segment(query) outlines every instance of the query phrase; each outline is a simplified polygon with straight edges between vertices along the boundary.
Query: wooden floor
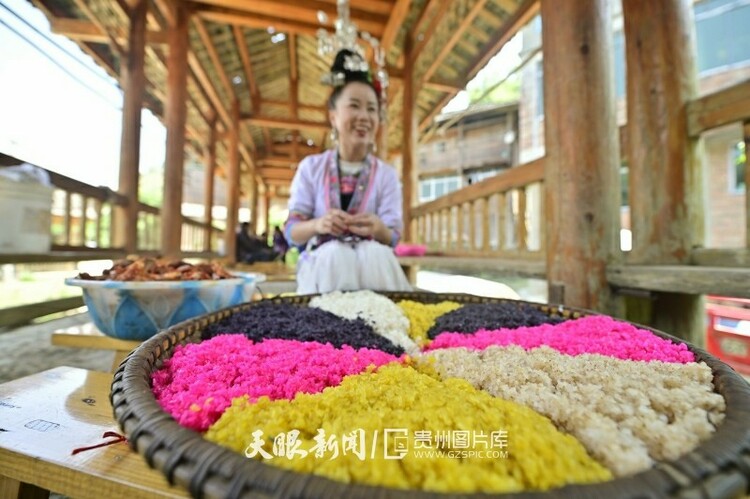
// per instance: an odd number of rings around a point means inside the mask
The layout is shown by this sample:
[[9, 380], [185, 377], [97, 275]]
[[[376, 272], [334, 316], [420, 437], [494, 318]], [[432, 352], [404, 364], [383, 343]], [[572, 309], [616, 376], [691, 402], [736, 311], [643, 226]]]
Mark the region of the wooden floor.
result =
[[114, 350], [98, 350], [62, 347], [52, 345], [53, 332], [60, 329], [74, 327], [91, 322], [87, 312], [55, 320], [8, 330], [0, 330], [0, 359], [0, 383], [8, 381], [56, 367], [63, 366], [69, 366], [105, 372], [109, 372], [114, 358]]

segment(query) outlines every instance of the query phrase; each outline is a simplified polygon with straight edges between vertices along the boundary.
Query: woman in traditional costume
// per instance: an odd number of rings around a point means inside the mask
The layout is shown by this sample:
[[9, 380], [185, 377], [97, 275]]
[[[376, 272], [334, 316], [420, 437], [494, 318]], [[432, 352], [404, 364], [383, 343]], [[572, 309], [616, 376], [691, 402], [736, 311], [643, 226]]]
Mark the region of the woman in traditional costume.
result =
[[398, 291], [412, 290], [393, 252], [402, 231], [402, 190], [396, 170], [371, 154], [380, 120], [381, 105], [378, 81], [374, 82], [365, 62], [359, 55], [346, 49], [337, 53], [328, 81], [334, 86], [328, 105], [335, 147], [320, 154], [308, 156], [300, 162], [292, 183], [288, 219], [285, 225], [285, 235], [291, 244], [304, 248], [297, 265], [298, 294], [366, 289]]

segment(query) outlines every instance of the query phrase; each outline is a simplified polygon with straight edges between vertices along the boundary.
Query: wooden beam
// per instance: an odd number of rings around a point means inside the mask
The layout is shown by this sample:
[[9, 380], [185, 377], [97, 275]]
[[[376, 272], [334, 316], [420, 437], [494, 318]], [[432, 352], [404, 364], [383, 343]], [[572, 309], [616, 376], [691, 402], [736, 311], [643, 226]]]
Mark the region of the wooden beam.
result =
[[173, 26], [176, 22], [175, 16], [172, 8], [170, 8], [169, 0], [153, 0], [155, 5], [157, 9], [161, 14], [167, 26]]
[[512, 14], [518, 6], [514, 0], [494, 0], [497, 5], [508, 15]]
[[[288, 108], [291, 108], [291, 103], [288, 101], [266, 100], [265, 99], [259, 102], [262, 109], [265, 106], [276, 106]], [[327, 106], [310, 105], [302, 104], [298, 104], [298, 109], [304, 111], [315, 111], [327, 113], [328, 109]]]
[[[50, 28], [53, 33], [59, 34], [78, 42], [87, 42], [108, 44], [110, 39], [106, 32], [92, 22], [84, 20], [67, 18], [54, 18], [50, 20]], [[158, 31], [148, 30], [145, 35], [147, 44], [167, 44], [167, 33], [163, 31]], [[128, 38], [127, 32], [120, 28], [107, 28], [112, 32], [112, 36], [120, 43], [126, 43]]]
[[281, 187], [289, 187], [291, 180], [284, 179], [278, 178], [267, 178], [263, 177], [263, 182], [268, 185], [270, 186]]
[[750, 79], [691, 101], [687, 104], [688, 108], [688, 132], [691, 137], [698, 137], [702, 132], [732, 123], [744, 121], [746, 117], [750, 116]]
[[232, 85], [227, 75], [211, 38], [202, 20], [198, 18], [194, 18], [193, 21], [195, 28], [208, 55], [220, 80], [224, 86], [225, 94], [231, 99], [235, 98]]
[[[466, 86], [487, 63], [491, 58], [495, 56], [506, 43], [527, 23], [539, 12], [540, 5], [539, 0], [523, 0], [514, 14], [509, 17], [501, 29], [496, 32], [484, 48], [475, 58], [470, 65], [470, 69], [462, 81], [462, 89]], [[455, 96], [457, 92], [449, 92], [446, 96], [442, 98], [434, 108], [423, 119], [419, 125], [419, 130], [422, 131], [431, 123], [433, 119], [451, 99]]]
[[278, 17], [252, 14], [233, 9], [229, 9], [221, 7], [201, 5], [198, 10], [198, 14], [201, 18], [222, 24], [227, 24], [263, 30], [272, 27], [277, 31], [315, 36], [321, 27], [319, 24], [310, 22], [302, 22], [288, 21]]
[[391, 12], [381, 39], [381, 45], [386, 55], [389, 52], [394, 43], [399, 30], [403, 24], [409, 10], [411, 4], [411, 0], [397, 0]]
[[259, 170], [260, 174], [266, 179], [272, 178], [274, 179], [291, 181], [296, 171], [290, 168], [274, 167], [261, 167]]
[[328, 130], [331, 125], [327, 122], [315, 122], [296, 119], [289, 119], [265, 116], [242, 115], [241, 120], [256, 126], [265, 127], [287, 129], [295, 129]]
[[260, 95], [252, 67], [251, 59], [244, 35], [243, 30], [240, 26], [233, 26], [233, 31], [234, 37], [243, 67], [243, 70], [248, 88], [253, 112], [258, 113], [260, 112]]
[[[282, 143], [276, 142], [272, 144], [274, 155], [282, 157], [288, 157], [292, 156], [293, 152], [293, 147], [291, 143], [284, 142]], [[308, 154], [312, 154], [318, 151], [318, 147], [315, 145], [309, 147], [305, 141], [300, 146], [301, 151], [302, 149], [302, 153], [296, 157], [303, 157]]]
[[211, 104], [226, 127], [231, 121], [230, 116], [208, 75], [195, 54], [189, 51], [188, 56], [188, 64], [199, 86], [202, 87], [208, 96]]
[[725, 267], [710, 267], [683, 265], [624, 265], [608, 267], [606, 273], [609, 283], [613, 286], [620, 288], [628, 288], [679, 294], [692, 294], [699, 295], [706, 294], [750, 298], [750, 288], [747, 284], [750, 280], [750, 268], [746, 267], [729, 268]]
[[[277, 31], [295, 32], [294, 31], [280, 28], [280, 23], [288, 22], [308, 24], [316, 24], [318, 28], [322, 27], [317, 22], [317, 14], [319, 10], [326, 13], [329, 19], [333, 20], [337, 18], [337, 10], [335, 6], [325, 2], [314, 0], [296, 0], [292, 2], [285, 2], [282, 8], [277, 0], [203, 0], [201, 4], [217, 8], [228, 9], [252, 18], [262, 18], [268, 20], [266, 26], [274, 26]], [[351, 19], [361, 31], [366, 31], [379, 38], [382, 37], [388, 17], [359, 9], [355, 7], [350, 7], [350, 13]]]
[[120, 44], [120, 42], [114, 37], [110, 28], [104, 25], [94, 13], [89, 6], [88, 3], [83, 0], [73, 0], [73, 2], [78, 9], [83, 13], [86, 18], [92, 22], [104, 33], [105, 33], [109, 41], [109, 44], [114, 51], [120, 56], [124, 56], [125, 50]]
[[[350, 0], [349, 3], [352, 7], [364, 11], [379, 14], [386, 16], [393, 10], [393, 0]], [[335, 5], [337, 0], [325, 0], [327, 3]]]
[[717, 248], [697, 248], [692, 251], [690, 262], [693, 265], [703, 266], [730, 267], [746, 267], [750, 268], [750, 249], [746, 248], [719, 249]]
[[434, 58], [426, 71], [421, 77], [422, 82], [430, 79], [437, 69], [443, 62], [446, 56], [451, 52], [458, 41], [464, 34], [468, 26], [472, 24], [477, 15], [483, 11], [488, 0], [478, 0], [472, 7], [466, 15], [461, 21], [458, 28], [452, 32], [452, 34], [448, 41], [442, 45], [438, 55]]
[[[413, 63], [423, 52], [423, 50], [431, 39], [441, 21], [445, 16], [451, 3], [446, 1], [439, 1], [434, 8], [438, 10], [432, 18], [432, 21], [424, 32], [412, 36], [417, 36], [416, 41], [412, 40], [415, 45], [411, 53], [411, 57], [413, 57]], [[431, 2], [428, 8], [433, 8], [432, 4], [436, 2]]]
[[258, 165], [280, 166], [288, 168], [292, 166], [296, 166], [304, 157], [296, 157], [274, 156], [264, 157], [258, 159]]
[[446, 92], [457, 93], [466, 88], [460, 86], [461, 82], [437, 81], [425, 81], [422, 85], [423, 88], [427, 88], [437, 90], [442, 92]]

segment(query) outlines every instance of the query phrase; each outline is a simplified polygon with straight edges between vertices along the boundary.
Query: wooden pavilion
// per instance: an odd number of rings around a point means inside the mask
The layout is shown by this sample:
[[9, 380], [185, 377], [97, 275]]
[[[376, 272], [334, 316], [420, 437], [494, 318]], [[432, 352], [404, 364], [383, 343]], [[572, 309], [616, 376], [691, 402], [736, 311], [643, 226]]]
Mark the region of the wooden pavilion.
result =
[[[686, 0], [630, 0], [622, 3], [626, 45], [628, 126], [616, 126], [609, 0], [349, 0], [352, 22], [381, 41], [390, 77], [388, 115], [379, 144], [379, 154], [400, 165], [404, 192], [405, 240], [427, 242], [442, 255], [422, 262], [448, 259], [457, 264], [547, 278], [550, 301], [636, 319], [700, 344], [704, 322], [703, 294], [750, 297], [750, 215], [736, 225], [746, 233], [746, 248], [731, 250], [703, 248], [703, 192], [701, 132], [733, 122], [744, 122], [746, 144], [750, 137], [750, 81], [698, 99], [696, 91], [696, 60], [691, 3]], [[119, 191], [106, 193], [59, 176], [52, 179], [67, 195], [78, 194], [93, 204], [96, 213], [111, 205], [112, 239], [95, 243], [98, 254], [158, 251], [164, 254], [213, 253], [218, 232], [211, 222], [215, 175], [228, 179], [227, 229], [223, 235], [228, 256], [234, 254], [234, 234], [241, 198], [250, 204], [254, 224], [273, 198], [287, 196], [295, 165], [304, 155], [327, 148], [327, 88], [319, 83], [330, 62], [318, 55], [316, 33], [320, 29], [319, 12], [336, 19], [336, 0], [32, 0], [48, 16], [53, 30], [74, 40], [119, 82], [124, 93]], [[544, 58], [545, 156], [421, 206], [416, 204], [416, 147], [431, 131], [434, 116], [535, 15], [541, 14]], [[160, 210], [137, 202], [140, 108], [146, 107], [163, 119], [167, 129], [164, 205]], [[181, 213], [183, 166], [188, 149], [205, 163], [205, 218], [201, 221], [186, 220]], [[629, 188], [634, 247], [625, 259], [619, 248], [619, 166], [624, 159], [630, 167]], [[538, 243], [531, 246], [525, 193], [531, 185], [543, 189]], [[78, 258], [85, 245], [69, 238], [56, 242], [49, 258]], [[156, 216], [158, 238], [139, 231], [138, 220]], [[507, 241], [499, 227], [513, 217], [513, 239]], [[29, 261], [28, 255], [3, 255], [3, 261]], [[508, 212], [506, 200], [512, 195], [518, 210]]]

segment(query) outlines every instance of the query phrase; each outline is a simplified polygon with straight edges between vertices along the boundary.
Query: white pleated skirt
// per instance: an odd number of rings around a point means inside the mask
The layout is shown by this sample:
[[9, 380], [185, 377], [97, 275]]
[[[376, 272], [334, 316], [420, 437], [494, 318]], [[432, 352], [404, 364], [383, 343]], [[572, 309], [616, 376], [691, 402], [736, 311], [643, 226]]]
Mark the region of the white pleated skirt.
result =
[[373, 241], [343, 242], [333, 240], [326, 243], [311, 251], [305, 251], [300, 258], [297, 267], [297, 294], [327, 293], [338, 290], [349, 291], [368, 289], [378, 291], [411, 291], [412, 289], [391, 247]]

